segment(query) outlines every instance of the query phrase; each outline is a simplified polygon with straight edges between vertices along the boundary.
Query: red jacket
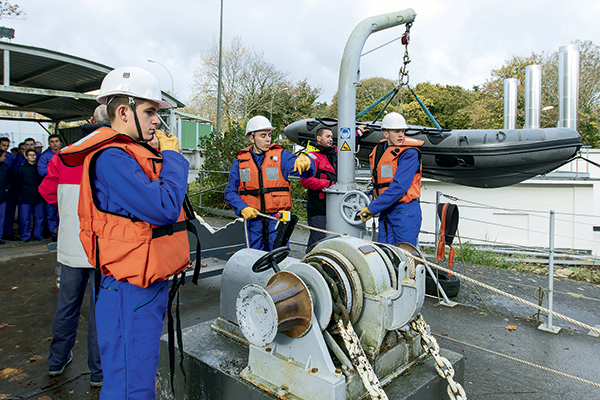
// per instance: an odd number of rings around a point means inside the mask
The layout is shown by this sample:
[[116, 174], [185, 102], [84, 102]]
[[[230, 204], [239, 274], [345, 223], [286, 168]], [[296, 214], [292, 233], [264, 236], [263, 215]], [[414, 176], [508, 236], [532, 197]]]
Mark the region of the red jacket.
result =
[[309, 178], [302, 178], [301, 181], [302, 186], [308, 189], [307, 212], [309, 216], [322, 215], [326, 215], [326, 207], [325, 194], [322, 190], [328, 188], [337, 181], [337, 165], [335, 165], [337, 160], [336, 147], [327, 148], [309, 143], [306, 150], [314, 159], [316, 167], [316, 172], [314, 176]]

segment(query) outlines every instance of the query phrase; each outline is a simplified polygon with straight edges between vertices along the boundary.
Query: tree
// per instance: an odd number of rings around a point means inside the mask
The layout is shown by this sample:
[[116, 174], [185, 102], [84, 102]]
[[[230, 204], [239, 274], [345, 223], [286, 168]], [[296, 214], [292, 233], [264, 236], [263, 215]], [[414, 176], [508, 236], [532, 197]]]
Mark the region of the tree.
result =
[[26, 15], [24, 11], [23, 11], [18, 4], [13, 5], [9, 2], [0, 0], [0, 19], [11, 18], [19, 16], [24, 16]]
[[[558, 102], [558, 51], [548, 54], [543, 53], [539, 54], [533, 53], [527, 57], [514, 56], [499, 68], [491, 71], [491, 77], [482, 85], [472, 110], [471, 121], [471, 128], [483, 129], [502, 128], [503, 124], [503, 95], [504, 79], [511, 78], [517, 78], [521, 82], [517, 90], [517, 126], [523, 126], [525, 121], [524, 101], [525, 97], [525, 67], [532, 64], [542, 64], [542, 90], [541, 99], [542, 107], [552, 106], [552, 108], [541, 113], [540, 124], [542, 128], [556, 127], [559, 115]], [[598, 120], [600, 119], [600, 47], [594, 45], [592, 41], [577, 41], [580, 52], [579, 108], [578, 119], [578, 130], [584, 144], [597, 148], [600, 144]]]
[[[222, 117], [223, 125], [227, 126], [236, 123], [243, 124], [248, 117], [269, 110], [272, 96], [280, 91], [285, 83], [284, 79], [287, 74], [280, 71], [272, 64], [265, 60], [263, 54], [249, 50], [243, 45], [240, 37], [235, 37], [228, 48], [223, 48], [222, 73]], [[189, 111], [202, 115], [214, 121], [217, 114], [218, 72], [218, 46], [215, 40], [212, 47], [202, 57], [201, 64], [195, 72], [192, 86], [193, 92], [190, 102]]]
[[[443, 128], [462, 129], [469, 127], [471, 115], [471, 109], [475, 101], [475, 94], [458, 86], [444, 86], [439, 84], [419, 83], [413, 89]], [[434, 126], [409, 89], [403, 86], [400, 91], [387, 107], [384, 112], [398, 112], [403, 114], [409, 124], [424, 126]], [[377, 77], [361, 80], [356, 92], [356, 115], [370, 106], [397, 86], [397, 82], [384, 78]], [[361, 117], [359, 121], [374, 121], [378, 114], [385, 106], [389, 98], [387, 98]], [[325, 116], [337, 118], [338, 96], [336, 92], [331, 105], [327, 109]]]

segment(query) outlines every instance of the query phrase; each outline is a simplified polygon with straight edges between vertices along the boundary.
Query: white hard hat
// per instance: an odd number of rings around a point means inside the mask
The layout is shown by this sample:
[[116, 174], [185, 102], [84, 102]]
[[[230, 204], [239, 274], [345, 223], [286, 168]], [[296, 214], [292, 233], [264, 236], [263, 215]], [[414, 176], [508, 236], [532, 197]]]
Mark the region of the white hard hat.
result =
[[101, 104], [106, 104], [111, 97], [119, 95], [127, 96], [152, 101], [158, 103], [160, 108], [171, 108], [172, 106], [169, 102], [163, 101], [159, 84], [156, 78], [149, 72], [141, 68], [135, 67], [121, 67], [113, 70], [106, 75], [103, 80], [101, 86], [100, 91], [96, 99]]
[[43, 145], [40, 141], [36, 141], [35, 143], [35, 147], [43, 147]]
[[388, 129], [407, 129], [409, 125], [407, 125], [404, 117], [400, 114], [395, 112], [391, 112], [384, 117], [382, 121], [382, 126], [381, 126], [383, 130]]
[[252, 133], [257, 131], [266, 130], [270, 131], [274, 130], [269, 120], [265, 117], [261, 115], [253, 116], [247, 123], [246, 128], [246, 134], [247, 136]]

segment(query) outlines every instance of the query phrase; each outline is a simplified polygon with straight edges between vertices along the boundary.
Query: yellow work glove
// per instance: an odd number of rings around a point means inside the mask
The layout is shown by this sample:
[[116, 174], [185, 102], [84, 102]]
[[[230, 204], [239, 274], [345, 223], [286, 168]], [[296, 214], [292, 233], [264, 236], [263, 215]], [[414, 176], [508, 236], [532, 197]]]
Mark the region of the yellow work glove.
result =
[[311, 163], [310, 159], [309, 158], [306, 154], [302, 153], [297, 157], [297, 158], [294, 165], [294, 172], [298, 171], [299, 175], [306, 171], [310, 169]]
[[251, 207], [247, 207], [241, 210], [241, 214], [244, 219], [249, 220], [257, 217], [257, 210]]
[[159, 142], [159, 148], [161, 151], [168, 150], [179, 152], [179, 142], [178, 138], [174, 135], [170, 134], [170, 136], [166, 136], [164, 132], [160, 130], [156, 130], [155, 135]]
[[373, 216], [368, 207], [364, 207], [360, 212], [360, 217], [363, 222], [365, 222], [369, 220]]

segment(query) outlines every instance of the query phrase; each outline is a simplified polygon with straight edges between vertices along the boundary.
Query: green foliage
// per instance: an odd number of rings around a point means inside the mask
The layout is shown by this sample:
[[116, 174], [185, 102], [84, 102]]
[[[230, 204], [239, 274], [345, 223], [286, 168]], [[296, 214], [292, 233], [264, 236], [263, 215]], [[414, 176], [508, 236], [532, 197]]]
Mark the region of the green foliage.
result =
[[[210, 171], [219, 171], [228, 172], [231, 168], [232, 163], [238, 152], [242, 149], [250, 145], [245, 136], [245, 129], [235, 122], [230, 124], [228, 130], [222, 135], [214, 131], [210, 136], [201, 139], [200, 144], [201, 149], [200, 153], [204, 160], [203, 169]], [[222, 193], [228, 180], [228, 173], [221, 173], [213, 172], [211, 173], [205, 173], [202, 178], [202, 190], [215, 188], [215, 192], [211, 191], [202, 194], [202, 206], [223, 209], [230, 209]]]
[[514, 269], [518, 268], [519, 264], [514, 262], [507, 261], [500, 255], [494, 252], [477, 249], [471, 242], [466, 242], [456, 248], [455, 263], [464, 261], [466, 263], [481, 265], [497, 268], [506, 269]]
[[[474, 91], [466, 90], [459, 86], [454, 86], [426, 83], [419, 83], [413, 89], [416, 95], [420, 98], [442, 127], [454, 129], [465, 129], [470, 126], [472, 109], [477, 97]], [[409, 124], [424, 126], [433, 126], [433, 124], [413, 95], [407, 88], [403, 87], [386, 109], [385, 112], [398, 112], [404, 115]], [[362, 111], [396, 87], [396, 82], [392, 80], [378, 77], [361, 80], [361, 85], [357, 88], [356, 101], [356, 115]], [[390, 98], [387, 98], [359, 119], [363, 121], [373, 121]], [[337, 93], [333, 99], [332, 103], [326, 110], [327, 117], [337, 118]]]

